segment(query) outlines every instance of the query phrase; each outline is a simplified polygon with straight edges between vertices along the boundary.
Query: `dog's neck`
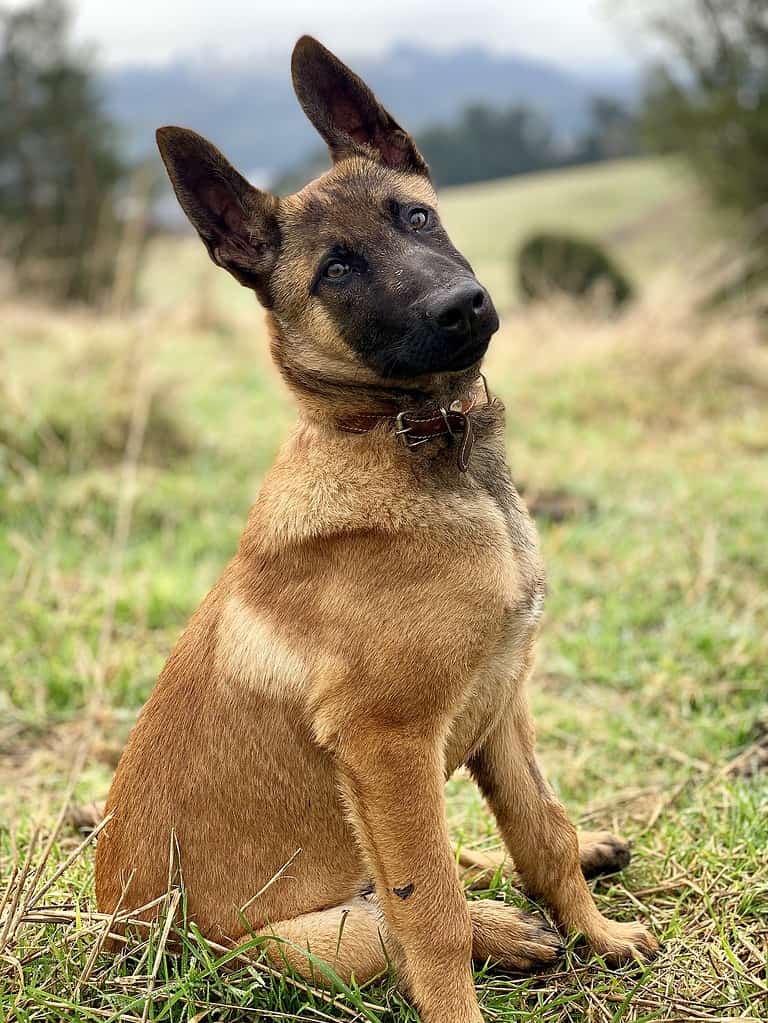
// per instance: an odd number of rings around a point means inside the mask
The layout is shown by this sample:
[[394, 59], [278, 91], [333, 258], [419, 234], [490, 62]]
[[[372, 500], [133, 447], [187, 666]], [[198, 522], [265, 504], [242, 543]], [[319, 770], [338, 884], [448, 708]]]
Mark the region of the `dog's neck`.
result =
[[402, 412], [448, 409], [453, 403], [467, 399], [480, 373], [480, 363], [460, 372], [427, 375], [411, 380], [382, 380], [362, 372], [357, 376], [347, 376], [325, 371], [313, 371], [305, 366], [283, 359], [277, 361], [278, 369], [298, 402], [302, 414], [314, 420], [333, 422], [345, 417], [366, 414], [395, 417]]
[[373, 383], [314, 376], [308, 380], [301, 375], [301, 380], [288, 367], [280, 367], [283, 376], [299, 403], [301, 410], [312, 418], [333, 420], [362, 413], [396, 417], [399, 413], [433, 409], [448, 408], [455, 402], [466, 398], [470, 393], [474, 382], [478, 379], [479, 367], [457, 374], [442, 374], [421, 378], [417, 381], [398, 381]]

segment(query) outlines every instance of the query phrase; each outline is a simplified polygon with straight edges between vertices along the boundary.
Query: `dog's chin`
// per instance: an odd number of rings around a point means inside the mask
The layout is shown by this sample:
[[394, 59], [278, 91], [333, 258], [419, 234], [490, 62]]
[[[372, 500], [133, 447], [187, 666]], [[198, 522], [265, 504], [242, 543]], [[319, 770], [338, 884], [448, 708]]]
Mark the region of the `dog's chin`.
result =
[[462, 372], [481, 362], [487, 351], [490, 341], [490, 335], [479, 341], [474, 341], [464, 348], [456, 352], [448, 363], [441, 367], [436, 368], [431, 372], [440, 373]]
[[439, 375], [465, 372], [472, 367], [480, 364], [487, 351], [491, 338], [490, 334], [483, 338], [475, 338], [452, 351], [439, 350], [429, 353], [429, 357], [401, 358], [392, 361], [385, 367], [380, 368], [384, 379], [404, 381]]
[[460, 348], [450, 353], [441, 353], [441, 357], [436, 359], [423, 372], [427, 375], [446, 375], [463, 373], [475, 366], [479, 367], [487, 351], [490, 340], [490, 335], [482, 339], [474, 339]]

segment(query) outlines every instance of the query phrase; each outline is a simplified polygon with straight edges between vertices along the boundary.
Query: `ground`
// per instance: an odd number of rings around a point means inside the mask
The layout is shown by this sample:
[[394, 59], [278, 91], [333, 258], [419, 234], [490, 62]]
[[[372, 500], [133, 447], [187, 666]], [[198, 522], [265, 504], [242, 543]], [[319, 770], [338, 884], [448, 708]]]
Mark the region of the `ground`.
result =
[[[634, 860], [624, 874], [593, 884], [600, 907], [614, 918], [647, 920], [664, 945], [651, 966], [609, 971], [573, 940], [560, 968], [530, 978], [479, 970], [478, 993], [488, 1019], [548, 1021], [762, 1020], [768, 1016], [768, 752], [766, 706], [768, 683], [768, 349], [747, 310], [704, 321], [692, 311], [708, 231], [688, 184], [670, 163], [639, 161], [449, 192], [444, 202], [447, 225], [498, 298], [505, 318], [488, 363], [489, 383], [507, 405], [509, 454], [514, 477], [537, 513], [550, 589], [538, 663], [531, 686], [543, 766], [577, 822], [619, 831], [633, 841]], [[400, 1023], [417, 1018], [386, 980], [367, 989], [341, 991], [331, 1005], [316, 991], [270, 975], [262, 965], [225, 971], [219, 954], [190, 933], [180, 956], [162, 955], [163, 933], [117, 959], [99, 951], [106, 921], [93, 912], [92, 850], [59, 811], [104, 795], [123, 741], [175, 638], [235, 547], [248, 507], [294, 412], [268, 361], [259, 312], [247, 294], [208, 265], [195, 242], [156, 243], [143, 286], [144, 307], [130, 316], [57, 313], [5, 302], [0, 370], [0, 876], [0, 1020], [376, 1019]], [[529, 228], [566, 225], [607, 239], [641, 286], [642, 298], [623, 318], [608, 320], [556, 303], [530, 311], [515, 307], [509, 253]], [[452, 833], [467, 845], [491, 848], [498, 843], [490, 816], [468, 778], [448, 784]], [[510, 883], [474, 896], [525, 900]]]

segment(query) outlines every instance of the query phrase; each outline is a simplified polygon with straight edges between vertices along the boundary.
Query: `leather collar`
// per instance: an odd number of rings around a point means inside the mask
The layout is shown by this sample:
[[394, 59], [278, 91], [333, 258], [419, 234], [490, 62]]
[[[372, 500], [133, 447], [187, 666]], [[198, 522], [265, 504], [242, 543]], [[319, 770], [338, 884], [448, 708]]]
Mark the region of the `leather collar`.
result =
[[[411, 450], [436, 438], [446, 436], [460, 440], [457, 456], [457, 466], [462, 473], [467, 471], [474, 443], [475, 435], [471, 416], [478, 406], [478, 394], [475, 389], [468, 399], [457, 399], [447, 408], [405, 410], [394, 416], [390, 413], [358, 413], [336, 418], [337, 428], [345, 433], [367, 434], [380, 424], [389, 424], [406, 448]], [[481, 375], [480, 379], [484, 390], [487, 404], [493, 404], [485, 377]]]

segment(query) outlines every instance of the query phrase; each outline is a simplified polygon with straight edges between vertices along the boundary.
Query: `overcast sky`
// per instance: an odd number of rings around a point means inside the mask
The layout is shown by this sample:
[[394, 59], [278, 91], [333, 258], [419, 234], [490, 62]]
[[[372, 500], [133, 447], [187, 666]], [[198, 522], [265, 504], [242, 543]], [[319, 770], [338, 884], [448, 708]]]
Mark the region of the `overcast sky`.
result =
[[296, 37], [306, 31], [316, 35], [329, 46], [345, 54], [375, 53], [400, 40], [436, 49], [475, 44], [502, 51], [515, 51], [545, 58], [573, 67], [618, 67], [634, 58], [627, 30], [611, 12], [627, 0], [389, 0], [345, 2], [341, 0], [72, 0], [79, 37], [97, 42], [102, 59], [111, 65], [129, 62], [163, 62], [177, 55], [210, 52], [229, 58], [252, 56], [285, 60]]

